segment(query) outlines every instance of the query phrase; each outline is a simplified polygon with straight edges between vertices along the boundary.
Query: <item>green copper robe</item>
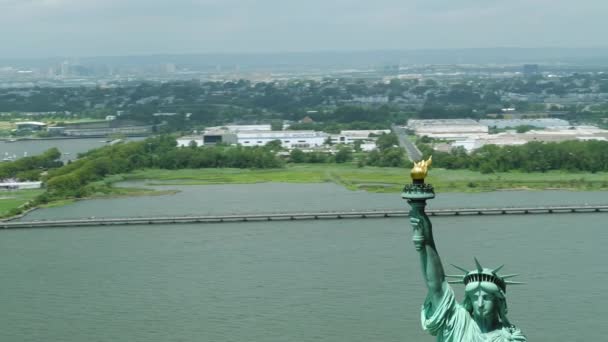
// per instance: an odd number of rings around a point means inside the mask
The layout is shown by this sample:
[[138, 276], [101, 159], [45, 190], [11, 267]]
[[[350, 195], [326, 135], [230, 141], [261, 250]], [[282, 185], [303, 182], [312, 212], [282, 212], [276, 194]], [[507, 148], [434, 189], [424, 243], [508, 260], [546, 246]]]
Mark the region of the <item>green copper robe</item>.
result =
[[421, 315], [422, 327], [432, 335], [437, 337], [437, 342], [526, 342], [527, 340], [520, 330], [514, 326], [506, 327], [487, 333], [482, 333], [477, 324], [469, 312], [460, 304], [456, 302], [453, 289], [448, 285], [440, 304], [434, 309], [428, 296], [421, 310]]

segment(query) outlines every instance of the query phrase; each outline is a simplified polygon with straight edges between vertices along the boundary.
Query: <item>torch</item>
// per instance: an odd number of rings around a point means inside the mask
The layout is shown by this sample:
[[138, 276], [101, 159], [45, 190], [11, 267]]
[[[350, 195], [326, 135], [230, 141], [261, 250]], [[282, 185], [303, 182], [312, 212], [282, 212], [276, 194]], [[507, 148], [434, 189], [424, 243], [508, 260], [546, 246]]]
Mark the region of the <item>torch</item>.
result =
[[[430, 228], [431, 226], [430, 220], [425, 212], [426, 201], [435, 197], [433, 186], [425, 183], [425, 179], [432, 161], [432, 156], [428, 159], [415, 162], [410, 174], [413, 182], [405, 185], [402, 195], [402, 198], [406, 199], [411, 208], [409, 215], [410, 218], [418, 219], [420, 223], [418, 226]], [[422, 248], [423, 242], [426, 240], [424, 235], [426, 232], [430, 233], [430, 229], [421, 229], [417, 228], [414, 232], [413, 240], [417, 250]]]

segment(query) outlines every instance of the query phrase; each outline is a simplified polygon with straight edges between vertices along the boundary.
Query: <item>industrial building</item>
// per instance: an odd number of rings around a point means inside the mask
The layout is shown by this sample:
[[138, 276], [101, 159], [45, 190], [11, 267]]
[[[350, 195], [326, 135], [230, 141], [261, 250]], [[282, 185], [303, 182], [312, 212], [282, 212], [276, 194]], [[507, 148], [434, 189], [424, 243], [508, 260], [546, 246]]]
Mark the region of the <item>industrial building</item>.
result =
[[471, 119], [439, 119], [435, 120], [409, 120], [406, 128], [413, 131], [418, 136], [427, 136], [433, 138], [451, 140], [459, 140], [469, 138], [472, 136], [477, 135], [487, 134], [489, 130], [487, 125], [483, 125], [476, 121]]
[[112, 134], [123, 134], [129, 136], [143, 136], [148, 135], [153, 133], [153, 125], [148, 125], [146, 126], [129, 126], [115, 127], [95, 128], [91, 128], [71, 129], [64, 127], [63, 130], [63, 135], [68, 136], [76, 136], [85, 137], [89, 136], [93, 137], [98, 136], [106, 136]]
[[488, 144], [501, 146], [514, 145], [522, 145], [526, 143], [534, 141], [545, 142], [558, 142], [570, 140], [588, 141], [589, 140], [600, 140], [604, 141], [608, 140], [608, 131], [592, 126], [569, 126], [565, 127], [553, 127], [540, 130], [532, 130], [524, 133], [506, 132], [495, 134], [480, 135], [475, 137], [455, 141], [449, 144], [450, 148], [463, 147], [470, 152]]
[[43, 130], [48, 125], [42, 122], [28, 121], [26, 122], [18, 122], [14, 125], [16, 125], [16, 130], [19, 131], [23, 131], [27, 130], [34, 131], [38, 131]]
[[344, 130], [337, 134], [330, 135], [330, 137], [332, 144], [351, 144], [357, 141], [363, 141], [372, 140], [376, 139], [372, 136], [377, 136], [390, 133], [390, 130]]
[[42, 182], [38, 181], [28, 182], [21, 182], [14, 180], [7, 180], [3, 181], [0, 181], [0, 190], [15, 190], [34, 189], [38, 189], [42, 187]]
[[209, 127], [205, 130], [209, 131], [213, 131], [224, 130], [236, 133], [238, 132], [255, 131], [271, 131], [271, 125], [269, 124], [262, 124], [258, 125], [228, 125], [212, 127]]
[[238, 143], [243, 146], [261, 146], [266, 145], [269, 141], [279, 140], [283, 148], [291, 149], [296, 148], [305, 148], [318, 147], [323, 146], [329, 136], [328, 134], [322, 132], [310, 131], [248, 131], [237, 133]]
[[553, 118], [540, 118], [536, 119], [480, 119], [478, 123], [490, 127], [495, 127], [501, 129], [512, 127], [523, 126], [530, 126], [542, 128], [555, 127], [571, 127], [570, 123], [566, 120]]
[[177, 139], [177, 147], [188, 147], [193, 143], [197, 146], [210, 146], [222, 143], [223, 144], [233, 145], [238, 143], [237, 134], [222, 130], [218, 130], [214, 131], [208, 131], [201, 135], [191, 136], [187, 136], [181, 137]]
[[154, 131], [154, 125], [143, 125], [135, 121], [123, 120], [105, 120], [103, 121], [76, 123], [68, 123], [61, 127], [49, 127], [49, 133], [55, 135], [59, 135], [79, 137], [93, 137], [106, 136], [112, 134], [121, 134], [129, 136], [144, 136], [152, 134]]
[[[411, 130], [418, 136], [426, 136], [437, 139], [445, 140], [448, 142], [435, 144], [437, 150], [447, 151], [453, 148], [461, 147], [471, 152], [485, 145], [496, 145], [500, 146], [515, 145], [521, 145], [532, 141], [549, 142], [557, 142], [569, 140], [608, 140], [608, 131], [592, 126], [571, 126], [569, 122], [565, 120], [552, 118], [542, 118], [538, 119], [505, 119], [483, 120], [476, 121], [471, 119], [441, 120], [409, 120], [407, 128]], [[489, 127], [495, 127], [503, 129], [518, 126], [531, 126], [539, 128], [522, 133], [517, 133], [513, 131], [502, 132], [497, 134], [489, 134]]]
[[277, 140], [281, 142], [282, 147], [287, 149], [319, 147], [323, 145], [327, 139], [329, 135], [325, 133], [312, 131], [243, 131], [235, 133], [225, 130], [219, 130], [217, 131], [207, 131], [201, 135], [182, 137], [177, 139], [178, 146], [182, 147], [189, 146], [193, 142], [198, 146], [204, 146], [213, 145], [219, 143], [224, 143], [233, 145], [237, 144], [248, 147], [255, 146], [263, 146], [272, 141]]

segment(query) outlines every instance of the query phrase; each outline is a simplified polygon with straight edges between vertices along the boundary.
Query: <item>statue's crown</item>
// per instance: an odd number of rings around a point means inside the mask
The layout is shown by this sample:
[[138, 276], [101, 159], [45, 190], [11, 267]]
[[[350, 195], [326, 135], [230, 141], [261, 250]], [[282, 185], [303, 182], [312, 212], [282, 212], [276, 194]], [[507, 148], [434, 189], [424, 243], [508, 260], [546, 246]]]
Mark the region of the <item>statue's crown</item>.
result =
[[452, 264], [456, 268], [464, 272], [464, 275], [446, 275], [446, 277], [455, 278], [461, 278], [461, 280], [454, 280], [448, 281], [448, 283], [457, 284], [464, 284], [465, 286], [471, 283], [483, 283], [483, 282], [495, 284], [504, 293], [506, 293], [506, 284], [515, 285], [524, 284], [524, 283], [515, 281], [505, 280], [517, 276], [517, 274], [511, 274], [499, 276], [497, 272], [505, 266], [503, 265], [495, 269], [483, 268], [477, 259], [474, 258], [477, 268], [472, 271], [468, 271], [465, 269]]

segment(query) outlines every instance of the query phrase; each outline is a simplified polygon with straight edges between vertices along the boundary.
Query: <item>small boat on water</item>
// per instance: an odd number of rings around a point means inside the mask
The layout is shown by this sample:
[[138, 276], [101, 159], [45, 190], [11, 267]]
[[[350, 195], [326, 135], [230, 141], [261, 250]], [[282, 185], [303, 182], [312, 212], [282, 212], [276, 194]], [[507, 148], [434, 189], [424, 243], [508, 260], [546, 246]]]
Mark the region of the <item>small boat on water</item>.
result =
[[4, 162], [9, 162], [13, 161], [17, 159], [15, 154], [11, 156], [7, 153], [9, 152], [5, 152], [5, 154], [2, 160]]

